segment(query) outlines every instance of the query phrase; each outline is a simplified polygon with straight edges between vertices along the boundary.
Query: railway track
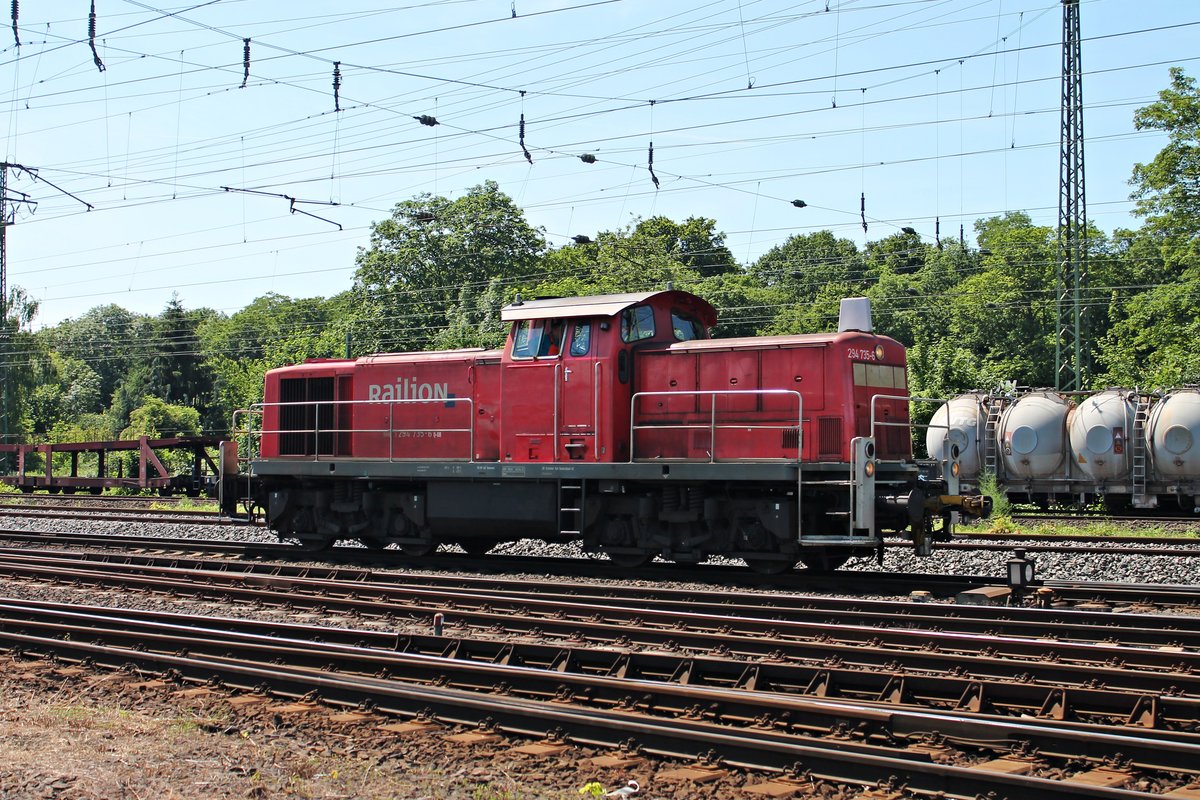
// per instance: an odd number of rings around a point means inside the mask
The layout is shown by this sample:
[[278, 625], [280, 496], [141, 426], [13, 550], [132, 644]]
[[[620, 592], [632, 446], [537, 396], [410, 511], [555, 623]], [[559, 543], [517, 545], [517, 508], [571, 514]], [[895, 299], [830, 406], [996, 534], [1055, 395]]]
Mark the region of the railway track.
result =
[[[513, 592], [513, 587], [453, 591], [434, 601], [431, 591], [403, 584], [365, 585], [361, 574], [334, 579], [254, 575], [255, 602], [340, 612], [359, 622], [354, 629], [11, 602], [0, 604], [4, 647], [115, 667], [128, 665], [210, 684], [217, 675], [227, 688], [270, 691], [293, 699], [316, 692], [333, 705], [372, 704], [405, 717], [427, 708], [440, 721], [473, 724], [486, 720], [502, 731], [543, 738], [555, 728], [565, 740], [615, 747], [633, 735], [644, 752], [688, 758], [712, 749], [724, 764], [792, 773], [798, 784], [822, 780], [892, 785], [959, 798], [1024, 790], [1038, 797], [1131, 797], [1126, 785], [1180, 790], [1196, 774], [1200, 743], [1195, 727], [1200, 690], [1184, 666], [1165, 670], [1140, 661], [1152, 649], [1119, 646], [1121, 666], [1096, 667], [1100, 644], [1079, 664], [1069, 653], [1074, 645], [1023, 640], [1044, 655], [999, 652], [1022, 638], [963, 634], [955, 646], [945, 631], [908, 631], [939, 645], [898, 647], [898, 641], [852, 641], [866, 633], [887, 636], [888, 630], [826, 621], [808, 646], [791, 635], [799, 622], [755, 617], [778, 607], [722, 603], [723, 609], [679, 610], [678, 602], [697, 609], [698, 596], [663, 602], [654, 610], [630, 588], [624, 601], [576, 594], [580, 589]], [[161, 581], [155, 591], [199, 592], [241, 605], [250, 598], [223, 585], [211, 568], [148, 575], [142, 566], [139, 577]], [[489, 636], [440, 636], [397, 629], [425, 604], [415, 624], [426, 627], [434, 609], [443, 609], [455, 627], [491, 632]], [[88, 577], [85, 566], [56, 557], [41, 566], [68, 582], [114, 581], [113, 569]], [[497, 626], [541, 641], [497, 640]], [[474, 622], [466, 624], [473, 601], [489, 605]], [[363, 630], [363, 619], [382, 620], [389, 631]], [[1187, 647], [1170, 655], [1183, 662], [1199, 656]], [[1133, 617], [1107, 618], [1126, 631]], [[640, 626], [614, 615], [641, 614]], [[1053, 626], [1054, 612], [1031, 612]], [[1037, 677], [1015, 678], [1012, 669], [1030, 670]], [[778, 633], [765, 636], [761, 624], [768, 621]], [[34, 555], [14, 559], [36, 568]], [[892, 612], [898, 625], [917, 623]], [[421, 607], [400, 601], [421, 596]], [[953, 650], [974, 647], [974, 657]]]
[[188, 509], [123, 509], [119, 510], [90, 508], [69, 508], [53, 509], [35, 506], [0, 506], [0, 518], [79, 520], [118, 522], [163, 522], [181, 524], [227, 526], [246, 525], [244, 521], [221, 516], [219, 512]]
[[[447, 553], [413, 559], [396, 550], [373, 551], [360, 547], [337, 547], [314, 554], [286, 544], [94, 534], [58, 534], [0, 530], [0, 539], [17, 542], [124, 551], [146, 551], [223, 554], [231, 558], [315, 561], [361, 567], [382, 567], [541, 574], [566, 578], [581, 577], [626, 580], [672, 581], [746, 587], [795, 592], [834, 592], [861, 594], [864, 585], [877, 595], [907, 595], [913, 592], [928, 592], [937, 597], [950, 597], [972, 588], [1007, 585], [1003, 579], [993, 576], [961, 576], [845, 570], [825, 574], [800, 571], [773, 576], [758, 575], [742, 567], [712, 564], [683, 567], [669, 563], [653, 564], [634, 572], [602, 559], [489, 555], [481, 557]], [[1052, 601], [1108, 607], [1154, 606], [1194, 608], [1200, 600], [1194, 587], [1178, 585], [1105, 583], [1090, 581], [1038, 580], [1029, 585], [1030, 594], [1042, 588], [1052, 591]]]

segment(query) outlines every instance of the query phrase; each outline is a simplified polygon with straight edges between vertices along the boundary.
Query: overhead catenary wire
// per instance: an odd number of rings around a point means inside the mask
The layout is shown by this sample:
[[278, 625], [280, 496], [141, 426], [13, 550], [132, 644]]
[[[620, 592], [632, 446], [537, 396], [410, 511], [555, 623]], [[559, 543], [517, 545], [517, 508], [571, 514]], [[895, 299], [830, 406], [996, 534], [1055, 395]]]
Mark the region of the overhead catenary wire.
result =
[[[762, 180], [762, 176], [752, 175], [745, 175], [742, 183], [748, 182], [753, 185], [759, 181]], [[287, 173], [289, 169], [282, 160], [279, 164], [279, 174], [283, 175]], [[665, 162], [662, 162], [675, 166], [675, 162], [674, 157]], [[419, 168], [419, 164], [415, 160], [411, 168], [415, 169]], [[579, 149], [573, 148], [575, 152], [574, 152], [572, 156], [573, 158], [578, 157], [577, 153]], [[714, 181], [709, 181], [710, 184], [720, 183], [723, 182], [719, 179]], [[252, 168], [254, 167], [253, 163], [255, 159], [249, 159], [248, 162]], [[612, 152], [611, 148], [604, 148], [606, 154], [610, 153]], [[539, 133], [542, 131], [541, 125], [541, 120], [539, 116], [539, 129], [538, 127]], [[370, 174], [371, 170], [364, 170], [361, 174], [367, 175], [365, 174]], [[648, 157], [647, 162], [648, 167], [652, 165], [652, 163]], [[509, 117], [507, 124], [511, 126], [511, 117]], [[673, 145], [664, 145], [660, 142], [658, 143], [664, 147], [669, 147]], [[440, 163], [445, 163], [445, 158], [439, 160]], [[379, 170], [374, 171], [381, 174], [385, 171]], [[508, 136], [511, 136], [511, 128], [509, 128]], [[464, 163], [469, 163], [469, 159], [464, 159]], [[540, 135], [538, 145], [543, 144], [540, 140]], [[279, 142], [280, 140], [278, 137], [275, 142]], [[446, 140], [448, 143], [450, 140], [448, 137]], [[511, 139], [509, 139], [510, 145], [511, 148]], [[686, 172], [686, 170], [681, 170], [681, 172]], [[329, 172], [325, 172], [326, 177]], [[664, 149], [663, 152], [669, 152]], [[245, 140], [249, 143], [249, 139]], [[658, 177], [657, 173], [654, 177]], [[658, 137], [655, 137], [656, 142]], [[182, 151], [177, 150], [178, 153]], [[747, 19], [747, 25], [749, 22]], [[788, 196], [791, 197], [790, 193]], [[185, 150], [181, 152], [186, 152]], [[671, 185], [674, 187], [674, 184]], [[182, 187], [179, 188], [182, 190]], [[478, 164], [478, 158], [477, 161]], [[128, 120], [128, 115], [127, 118]], [[450, 134], [453, 135], [455, 134]], [[269, 143], [268, 146], [269, 148]]]

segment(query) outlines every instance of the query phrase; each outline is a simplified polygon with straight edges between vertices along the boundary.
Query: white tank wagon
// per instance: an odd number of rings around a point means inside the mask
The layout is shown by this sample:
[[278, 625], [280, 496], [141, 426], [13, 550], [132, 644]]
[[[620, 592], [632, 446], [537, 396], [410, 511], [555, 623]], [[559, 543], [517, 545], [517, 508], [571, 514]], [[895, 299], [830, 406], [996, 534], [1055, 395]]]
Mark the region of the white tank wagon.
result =
[[926, 431], [926, 446], [930, 459], [940, 459], [945, 451], [946, 442], [958, 446], [961, 472], [962, 476], [970, 476], [971, 483], [977, 483], [977, 477], [982, 470], [982, 441], [984, 436], [989, 396], [981, 393], [969, 393], [954, 398], [939, 407], [933, 415]]
[[1004, 410], [998, 431], [998, 438], [1004, 475], [1007, 483], [1027, 483], [1052, 480], [1061, 473], [1067, 450], [1066, 421], [1071, 409], [1066, 397], [1050, 392], [1038, 392], [1022, 396]]
[[1086, 398], [1075, 408], [1070, 417], [1069, 431], [1070, 449], [1076, 465], [1085, 476], [1100, 485], [1125, 482], [1132, 473], [1132, 451], [1128, 439], [1133, 430], [1138, 398], [1135, 393], [1117, 389], [1113, 389]]
[[1089, 505], [1100, 501], [1112, 510], [1153, 509], [1195, 511], [1200, 507], [1200, 390], [1191, 387], [1156, 394], [1116, 388], [1092, 394], [1062, 394], [1047, 390], [1001, 395], [970, 393], [953, 398], [935, 412], [925, 438], [930, 457], [936, 460], [947, 440], [959, 446], [964, 489], [977, 489], [981, 474], [993, 474], [1011, 501], [1039, 504]]

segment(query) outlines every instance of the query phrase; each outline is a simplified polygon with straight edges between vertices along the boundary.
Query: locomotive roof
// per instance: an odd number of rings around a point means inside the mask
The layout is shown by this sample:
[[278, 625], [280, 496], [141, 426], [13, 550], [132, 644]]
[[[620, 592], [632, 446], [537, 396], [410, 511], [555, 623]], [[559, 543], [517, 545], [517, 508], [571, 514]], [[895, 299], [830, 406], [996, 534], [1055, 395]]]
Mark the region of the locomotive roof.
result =
[[632, 306], [644, 303], [654, 298], [670, 296], [678, 301], [685, 301], [701, 317], [701, 321], [708, 327], [716, 324], [716, 311], [706, 300], [687, 292], [672, 290], [657, 290], [644, 292], [527, 300], [506, 306], [501, 311], [502, 320], [506, 322], [520, 320], [598, 316], [611, 317]]

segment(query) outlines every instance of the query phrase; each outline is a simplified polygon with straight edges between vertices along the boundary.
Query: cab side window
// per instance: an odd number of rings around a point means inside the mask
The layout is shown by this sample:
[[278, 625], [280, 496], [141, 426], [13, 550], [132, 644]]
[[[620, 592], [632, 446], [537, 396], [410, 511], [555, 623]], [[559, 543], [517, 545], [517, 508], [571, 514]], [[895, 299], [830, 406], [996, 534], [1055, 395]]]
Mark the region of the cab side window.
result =
[[584, 356], [588, 354], [590, 350], [591, 322], [575, 322], [572, 327], [572, 331], [570, 353], [573, 356]]
[[655, 334], [653, 310], [650, 306], [643, 305], [623, 310], [621, 317], [621, 339], [627, 343], [652, 338]]
[[533, 358], [538, 354], [542, 345], [543, 333], [543, 323], [539, 320], [521, 320], [517, 324], [513, 339], [512, 358]]
[[687, 341], [706, 338], [706, 331], [702, 323], [691, 315], [682, 312], [672, 311], [672, 326], [674, 338], [678, 341]]
[[545, 331], [537, 354], [542, 357], [556, 357], [560, 355], [566, 326], [565, 320], [560, 319], [554, 319], [545, 324]]

